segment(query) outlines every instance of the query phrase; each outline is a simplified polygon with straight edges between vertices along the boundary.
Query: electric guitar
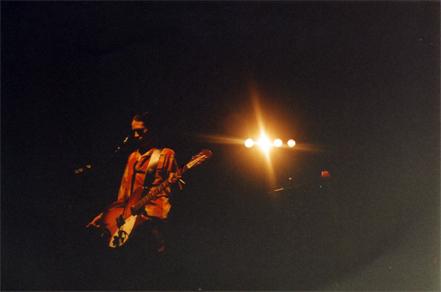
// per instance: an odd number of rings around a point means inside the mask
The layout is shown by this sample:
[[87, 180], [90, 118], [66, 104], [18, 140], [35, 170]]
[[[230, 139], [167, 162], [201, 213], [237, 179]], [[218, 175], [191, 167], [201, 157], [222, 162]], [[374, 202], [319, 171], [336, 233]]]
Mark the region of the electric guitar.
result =
[[100, 225], [104, 230], [104, 234], [108, 234], [108, 246], [111, 248], [117, 248], [121, 247], [125, 244], [136, 227], [144, 221], [139, 217], [144, 212], [144, 206], [153, 200], [158, 198], [161, 193], [167, 188], [178, 181], [182, 181], [181, 177], [184, 173], [192, 168], [201, 164], [211, 157], [212, 153], [210, 150], [204, 149], [197, 154], [187, 163], [175, 173], [174, 177], [168, 179], [157, 186], [150, 188], [142, 188], [134, 191], [127, 202], [113, 202], [103, 214]]

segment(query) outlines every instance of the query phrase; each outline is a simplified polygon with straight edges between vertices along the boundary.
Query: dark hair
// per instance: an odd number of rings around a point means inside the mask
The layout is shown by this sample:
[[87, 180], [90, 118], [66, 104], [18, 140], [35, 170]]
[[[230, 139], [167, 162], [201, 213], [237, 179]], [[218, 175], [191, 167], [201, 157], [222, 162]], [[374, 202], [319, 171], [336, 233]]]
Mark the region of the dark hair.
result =
[[135, 114], [132, 119], [133, 120], [143, 122], [145, 126], [150, 126], [151, 120], [151, 114], [148, 112], [144, 112], [140, 114]]

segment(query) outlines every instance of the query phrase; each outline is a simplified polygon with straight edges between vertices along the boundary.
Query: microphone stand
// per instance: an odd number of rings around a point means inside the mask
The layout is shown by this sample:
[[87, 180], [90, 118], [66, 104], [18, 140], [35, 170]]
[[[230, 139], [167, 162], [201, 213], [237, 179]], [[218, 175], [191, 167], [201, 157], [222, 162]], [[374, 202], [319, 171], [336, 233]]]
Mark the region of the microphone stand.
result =
[[[128, 135], [120, 144], [116, 146], [112, 154], [106, 159], [102, 162], [102, 166], [107, 164], [115, 158], [115, 156], [121, 152], [121, 150], [130, 144], [130, 139]], [[74, 174], [77, 175], [82, 175], [89, 172], [91, 170], [96, 168], [92, 163], [88, 163], [78, 168], [74, 169]]]

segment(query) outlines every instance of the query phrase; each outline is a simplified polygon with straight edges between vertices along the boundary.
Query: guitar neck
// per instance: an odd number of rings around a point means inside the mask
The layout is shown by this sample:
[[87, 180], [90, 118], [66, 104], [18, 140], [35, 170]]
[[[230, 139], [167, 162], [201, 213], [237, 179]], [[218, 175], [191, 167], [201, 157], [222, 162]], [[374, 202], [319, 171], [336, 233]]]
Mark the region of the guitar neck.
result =
[[173, 184], [177, 182], [178, 173], [180, 176], [188, 170], [188, 169], [185, 165], [184, 167], [177, 171], [174, 175], [171, 180], [169, 179], [163, 181], [162, 183], [155, 187], [150, 189], [148, 193], [135, 204], [132, 208], [133, 212], [137, 212], [147, 204], [147, 203], [156, 198], [157, 195], [162, 192]]
[[157, 195], [173, 184], [177, 182], [180, 177], [188, 170], [194, 167], [199, 165], [204, 162], [211, 157], [212, 153], [211, 150], [205, 149], [201, 151], [196, 155], [192, 157], [192, 159], [175, 173], [174, 173], [173, 177], [169, 178], [153, 188], [150, 188], [149, 192], [132, 207], [131, 206], [132, 213], [136, 213], [142, 208], [149, 202], [157, 197]]

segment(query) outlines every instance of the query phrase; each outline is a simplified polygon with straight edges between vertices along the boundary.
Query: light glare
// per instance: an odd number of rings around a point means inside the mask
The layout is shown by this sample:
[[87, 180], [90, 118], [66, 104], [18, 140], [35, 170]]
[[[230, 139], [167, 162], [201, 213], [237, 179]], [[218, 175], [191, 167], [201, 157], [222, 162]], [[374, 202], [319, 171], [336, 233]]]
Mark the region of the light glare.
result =
[[272, 145], [269, 139], [268, 138], [265, 134], [261, 134], [260, 138], [258, 142], [259, 145], [262, 150], [265, 154], [268, 154]]
[[280, 148], [283, 144], [282, 140], [277, 138], [277, 139], [274, 140], [273, 144], [274, 146], [279, 148], [279, 146]]
[[291, 146], [291, 148], [295, 146], [296, 144], [295, 140], [291, 139], [287, 141], [287, 143], [290, 148]]
[[250, 148], [252, 148], [253, 147], [255, 143], [254, 143], [253, 139], [249, 138], [247, 139], [246, 139], [244, 143], [245, 147]]

